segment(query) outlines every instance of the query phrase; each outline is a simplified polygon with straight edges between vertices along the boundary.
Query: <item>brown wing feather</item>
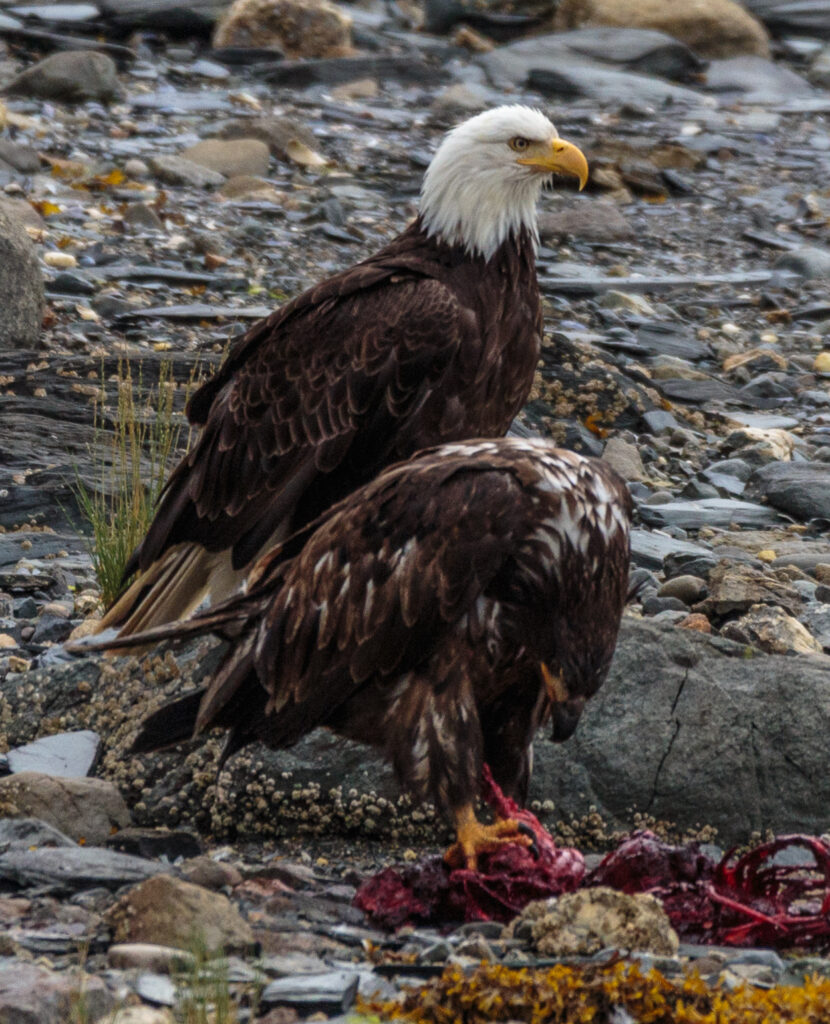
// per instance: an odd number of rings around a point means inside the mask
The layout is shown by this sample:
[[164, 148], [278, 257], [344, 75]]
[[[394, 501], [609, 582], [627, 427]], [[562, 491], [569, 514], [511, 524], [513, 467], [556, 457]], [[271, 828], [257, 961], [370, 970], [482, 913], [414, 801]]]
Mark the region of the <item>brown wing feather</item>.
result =
[[[489, 463], [466, 469], [450, 458], [446, 467], [438, 460], [429, 460], [414, 473], [410, 467], [385, 473], [382, 479], [346, 501], [317, 530], [288, 568], [280, 568], [278, 586], [269, 603], [267, 581], [250, 596], [265, 611], [250, 664], [269, 691], [267, 739], [279, 747], [325, 721], [369, 680], [397, 676], [426, 660], [502, 568], [512, 549], [518, 521], [528, 499], [511, 473], [486, 473]], [[252, 708], [239, 728], [250, 734], [263, 735], [263, 707]], [[199, 718], [205, 728], [211, 717]]]
[[[171, 477], [156, 517], [138, 555], [138, 564], [145, 569], [169, 546], [183, 540], [198, 541], [213, 551], [234, 546], [234, 568], [247, 563], [306, 494], [318, 473], [331, 473], [356, 446], [359, 455], [348, 468], [351, 484], [407, 451], [396, 452], [396, 439], [444, 372], [455, 350], [465, 343], [468, 317], [455, 296], [436, 280], [410, 278], [387, 289], [357, 292], [338, 303], [307, 306], [262, 337], [233, 375], [223, 372], [224, 384], [215, 395], [200, 441]], [[304, 522], [330, 504], [332, 495], [322, 492], [300, 517]], [[336, 481], [334, 500], [351, 488]]]

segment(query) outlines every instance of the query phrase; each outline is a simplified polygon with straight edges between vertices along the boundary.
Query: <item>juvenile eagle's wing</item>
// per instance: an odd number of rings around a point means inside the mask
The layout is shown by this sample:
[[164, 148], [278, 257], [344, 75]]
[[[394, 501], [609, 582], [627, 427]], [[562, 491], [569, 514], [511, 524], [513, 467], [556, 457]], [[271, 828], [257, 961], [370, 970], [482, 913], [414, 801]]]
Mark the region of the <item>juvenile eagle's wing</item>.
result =
[[[209, 687], [199, 712], [197, 731], [215, 724], [234, 725], [228, 749], [232, 751], [259, 737], [276, 746], [289, 743], [327, 719], [369, 681], [397, 678], [427, 661], [469, 613], [469, 629], [475, 634], [475, 603], [512, 557], [518, 531], [527, 527], [528, 499], [512, 472], [486, 472], [496, 467], [483, 460], [464, 467], [451, 458], [443, 469], [440, 455], [419, 461], [419, 471], [412, 472], [412, 463], [388, 472], [362, 493], [360, 501], [345, 500], [317, 530], [288, 568], [277, 566], [278, 589], [271, 596], [267, 579], [249, 595], [262, 614], [254, 644], [238, 646]], [[253, 669], [265, 693], [259, 707], [248, 701], [229, 724], [226, 708], [244, 679], [249, 679]]]

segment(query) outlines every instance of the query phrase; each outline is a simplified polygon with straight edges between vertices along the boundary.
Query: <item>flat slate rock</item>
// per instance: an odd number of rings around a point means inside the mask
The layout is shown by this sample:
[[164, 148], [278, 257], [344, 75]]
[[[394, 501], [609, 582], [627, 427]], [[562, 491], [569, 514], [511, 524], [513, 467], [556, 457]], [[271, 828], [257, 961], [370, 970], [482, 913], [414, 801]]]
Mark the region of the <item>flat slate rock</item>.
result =
[[196, 320], [225, 318], [254, 319], [261, 319], [273, 313], [273, 308], [264, 306], [246, 307], [218, 306], [205, 303], [188, 304], [150, 307], [127, 311], [115, 317], [116, 322], [121, 323], [144, 318], [158, 318], [174, 320]]
[[747, 493], [763, 499], [776, 508], [798, 519], [803, 520], [830, 518], [830, 464], [814, 462], [775, 462], [763, 467], [755, 472], [748, 482]]
[[667, 34], [652, 30], [601, 26], [527, 38], [506, 46], [498, 47], [477, 59], [493, 85], [499, 87], [524, 85], [531, 70], [559, 71], [563, 58], [573, 59], [575, 55], [582, 56], [584, 65], [594, 61], [639, 73], [683, 81], [706, 66], [687, 46]]
[[765, 24], [770, 30], [777, 34], [792, 34], [817, 37], [830, 38], [830, 6], [826, 0], [743, 0], [743, 5]]
[[678, 539], [657, 530], [645, 530], [636, 528], [631, 531], [631, 558], [638, 567], [654, 570], [663, 569], [664, 559], [670, 556], [684, 555], [688, 558], [702, 558], [709, 559], [713, 557], [711, 549], [698, 544]]
[[644, 75], [616, 70], [587, 60], [575, 54], [570, 60], [563, 57], [556, 68], [531, 69], [527, 77], [526, 87], [541, 92], [544, 96], [573, 97], [585, 97], [603, 105], [620, 106], [625, 103], [647, 105], [675, 104], [683, 108], [701, 107], [705, 98], [691, 89]]
[[29, 849], [42, 846], [59, 847], [77, 847], [78, 844], [48, 823], [37, 818], [1, 818], [0, 823], [0, 849], [9, 846], [21, 846]]
[[752, 528], [780, 524], [783, 518], [772, 508], [748, 502], [725, 498], [709, 498], [696, 501], [676, 501], [660, 505], [639, 505], [640, 518], [648, 525], [657, 527], [678, 526], [687, 529], [699, 529], [704, 526], [727, 528], [732, 524]]
[[331, 971], [323, 974], [302, 975], [277, 979], [266, 986], [261, 995], [261, 1001], [265, 1006], [274, 1005], [290, 1006], [301, 1012], [345, 1013], [353, 1005], [357, 992], [360, 974], [346, 971]]
[[94, 847], [79, 847], [54, 849], [43, 847], [34, 850], [12, 847], [0, 855], [0, 878], [22, 887], [49, 886], [64, 889], [86, 889], [100, 886], [112, 889], [146, 880], [154, 875], [171, 871], [168, 865]]
[[98, 756], [101, 745], [100, 735], [92, 730], [80, 730], [47, 736], [9, 751], [7, 757], [11, 773], [36, 772], [53, 776], [72, 778], [82, 778], [88, 775]]

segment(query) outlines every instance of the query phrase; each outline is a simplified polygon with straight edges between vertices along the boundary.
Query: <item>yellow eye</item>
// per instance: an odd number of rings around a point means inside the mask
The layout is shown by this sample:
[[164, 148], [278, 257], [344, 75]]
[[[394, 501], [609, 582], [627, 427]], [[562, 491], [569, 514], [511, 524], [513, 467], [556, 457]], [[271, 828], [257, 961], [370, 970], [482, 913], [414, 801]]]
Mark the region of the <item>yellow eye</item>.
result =
[[522, 152], [527, 150], [531, 143], [527, 138], [521, 137], [513, 137], [508, 143], [511, 149], [517, 152]]

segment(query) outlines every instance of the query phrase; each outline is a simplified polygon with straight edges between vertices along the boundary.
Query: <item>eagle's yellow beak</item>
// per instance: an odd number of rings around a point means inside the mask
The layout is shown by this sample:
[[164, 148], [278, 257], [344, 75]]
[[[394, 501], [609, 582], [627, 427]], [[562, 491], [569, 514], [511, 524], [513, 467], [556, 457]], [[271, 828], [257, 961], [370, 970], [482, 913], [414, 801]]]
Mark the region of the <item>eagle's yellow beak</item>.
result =
[[554, 172], [576, 177], [581, 191], [588, 181], [589, 171], [587, 160], [579, 148], [563, 139], [557, 138], [550, 145], [539, 143], [526, 150], [526, 155], [517, 159], [518, 163], [548, 173]]
[[569, 699], [569, 695], [565, 686], [561, 673], [554, 675], [550, 670], [546, 663], [540, 661], [540, 669], [543, 681], [549, 697], [553, 704], [558, 704], [563, 703]]

